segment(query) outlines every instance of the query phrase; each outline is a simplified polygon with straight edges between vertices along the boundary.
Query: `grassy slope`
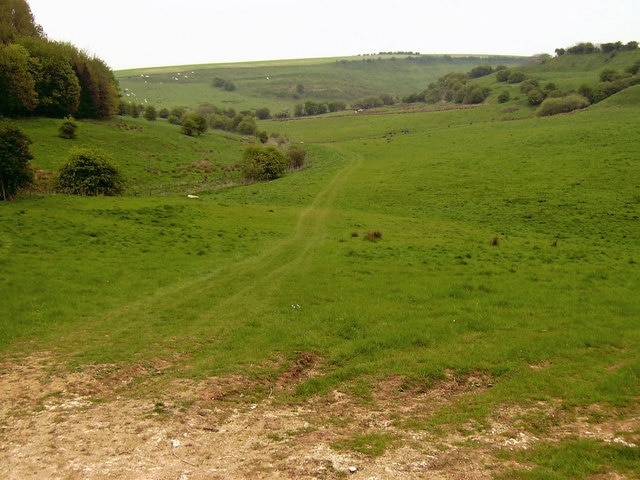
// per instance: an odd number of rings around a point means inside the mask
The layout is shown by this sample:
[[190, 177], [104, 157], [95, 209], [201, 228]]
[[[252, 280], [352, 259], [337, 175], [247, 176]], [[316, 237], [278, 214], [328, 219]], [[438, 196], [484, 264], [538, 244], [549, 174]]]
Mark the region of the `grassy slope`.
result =
[[[27, 196], [0, 207], [0, 331], [4, 353], [51, 349], [74, 362], [144, 362], [156, 358], [170, 359], [176, 365], [170, 375], [198, 377], [241, 371], [259, 378], [272, 378], [280, 360], [310, 350], [323, 359], [323, 374], [299, 385], [299, 398], [337, 388], [366, 396], [372, 380], [392, 374], [406, 376], [409, 385], [428, 385], [446, 372], [485, 372], [496, 385], [429, 417], [402, 419], [410, 428], [428, 428], [444, 423], [460, 425], [472, 417], [481, 422], [501, 405], [556, 399], [567, 407], [597, 405], [623, 410], [637, 405], [640, 365], [638, 244], [640, 135], [637, 130], [640, 87], [635, 87], [583, 112], [549, 118], [503, 121], [502, 106], [397, 115], [357, 115], [265, 123], [296, 141], [304, 141], [313, 158], [313, 167], [271, 183], [216, 191], [194, 202], [179, 195], [89, 199]], [[170, 169], [216, 147], [230, 163], [243, 140], [210, 133], [199, 139], [187, 139], [165, 124], [144, 124], [142, 131], [111, 126], [82, 124], [83, 134], [122, 156], [128, 174], [144, 176], [143, 159], [134, 160], [148, 148]], [[54, 169], [68, 144], [52, 136], [52, 124], [40, 119], [24, 125], [37, 140], [34, 150], [38, 164]], [[365, 231], [378, 229], [384, 233], [380, 243], [362, 241]], [[574, 452], [574, 444], [556, 447]]]
[[[487, 63], [482, 57], [456, 59], [435, 57], [428, 63], [409, 62], [405, 57], [377, 56], [317, 59], [302, 61], [283, 61], [173, 67], [132, 70], [115, 72], [127, 100], [142, 102], [147, 101], [157, 106], [170, 108], [178, 105], [193, 106], [206, 102], [225, 108], [233, 107], [238, 111], [266, 106], [274, 113], [284, 110], [292, 112], [295, 104], [309, 100], [323, 101], [342, 100], [350, 103], [357, 99], [372, 95], [387, 94], [402, 96], [421, 90], [441, 76], [452, 71], [468, 71], [479, 64]], [[236, 92], [229, 92], [211, 87], [212, 80], [217, 77], [231, 81], [237, 86]], [[525, 60], [517, 57], [500, 58], [500, 63], [516, 66]], [[304, 86], [304, 94], [296, 97], [296, 87], [300, 84]]]

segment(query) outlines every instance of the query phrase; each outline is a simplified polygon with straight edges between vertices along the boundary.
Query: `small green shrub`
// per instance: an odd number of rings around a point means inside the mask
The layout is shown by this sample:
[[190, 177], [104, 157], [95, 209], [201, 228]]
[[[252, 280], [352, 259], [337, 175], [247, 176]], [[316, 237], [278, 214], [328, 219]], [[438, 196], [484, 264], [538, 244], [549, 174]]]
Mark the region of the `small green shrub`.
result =
[[548, 98], [544, 100], [536, 112], [536, 116], [548, 116], [563, 113], [567, 113], [579, 109], [587, 107], [590, 104], [588, 99], [581, 95], [576, 93], [574, 93], [564, 97], [556, 98]]
[[122, 194], [124, 190], [124, 180], [119, 170], [112, 164], [106, 154], [96, 149], [84, 148], [74, 150], [69, 161], [61, 169], [56, 180], [56, 190], [63, 193], [86, 196], [96, 196], [101, 195], [112, 196]]
[[291, 169], [301, 169], [304, 165], [307, 154], [306, 150], [301, 147], [297, 145], [292, 145], [287, 149], [288, 167]]
[[77, 138], [77, 133], [78, 125], [72, 117], [66, 117], [63, 122], [60, 126], [58, 130], [58, 136], [65, 139], [73, 139]]
[[241, 168], [243, 177], [247, 181], [267, 181], [276, 179], [280, 177], [285, 173], [287, 166], [287, 158], [281, 150], [273, 146], [250, 146], [245, 149]]

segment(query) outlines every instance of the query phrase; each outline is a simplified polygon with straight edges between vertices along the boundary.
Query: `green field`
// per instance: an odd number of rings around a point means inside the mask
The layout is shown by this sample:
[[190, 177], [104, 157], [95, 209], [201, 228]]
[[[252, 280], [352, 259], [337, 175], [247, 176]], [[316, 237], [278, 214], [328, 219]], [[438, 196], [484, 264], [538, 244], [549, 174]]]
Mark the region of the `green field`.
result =
[[[289, 440], [329, 444], [332, 450], [361, 462], [363, 475], [381, 458], [410, 450], [416, 463], [420, 454], [447, 458], [448, 452], [458, 452], [462, 461], [483, 465], [474, 478], [575, 479], [575, 478], [639, 478], [640, 453], [640, 86], [635, 86], [581, 112], [538, 119], [532, 109], [515, 98], [508, 106], [490, 102], [477, 108], [411, 112], [400, 107], [362, 114], [261, 122], [260, 128], [277, 133], [308, 150], [308, 167], [273, 182], [241, 185], [236, 167], [248, 138], [212, 131], [193, 139], [167, 123], [120, 118], [108, 122], [80, 122], [80, 138], [72, 142], [56, 138], [57, 120], [22, 120], [20, 124], [33, 140], [34, 164], [41, 171], [57, 171], [72, 144], [98, 145], [112, 156], [124, 171], [130, 188], [124, 197], [81, 198], [34, 192], [0, 205], [0, 353], [6, 375], [11, 364], [46, 355], [49, 375], [108, 371], [131, 372], [131, 365], [141, 366], [124, 387], [107, 388], [89, 396], [93, 404], [114, 404], [123, 398], [155, 404], [157, 422], [186, 422], [208, 408], [249, 410], [259, 404], [292, 410], [322, 406], [317, 415], [307, 415], [304, 430], [276, 429], [255, 441], [274, 466], [251, 472], [256, 478], [278, 471], [278, 445], [284, 450]], [[174, 386], [220, 381], [224, 395], [206, 401]], [[565, 80], [573, 85], [591, 78], [595, 83], [598, 70], [586, 69], [586, 74], [574, 69]], [[463, 479], [460, 472], [421, 457], [435, 473]], [[355, 411], [385, 414], [386, 424], [361, 422]], [[246, 67], [257, 79], [272, 73], [272, 65]], [[314, 478], [345, 478], [337, 466]], [[194, 86], [189, 95], [200, 96], [207, 83]], [[204, 160], [213, 168], [204, 172], [193, 165]], [[366, 241], [367, 232], [379, 232], [381, 239]], [[264, 93], [266, 103], [287, 103]], [[415, 438], [428, 438], [439, 454]], [[236, 83], [251, 86], [249, 73]], [[242, 378], [242, 390], [227, 380]], [[528, 438], [524, 449], [512, 446]]]

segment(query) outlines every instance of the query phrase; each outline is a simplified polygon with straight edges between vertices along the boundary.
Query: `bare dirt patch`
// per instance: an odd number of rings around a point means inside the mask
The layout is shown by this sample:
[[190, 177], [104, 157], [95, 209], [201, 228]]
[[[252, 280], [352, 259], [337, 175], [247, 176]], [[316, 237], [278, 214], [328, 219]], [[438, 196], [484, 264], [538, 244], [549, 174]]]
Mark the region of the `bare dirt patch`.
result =
[[[428, 388], [408, 388], [402, 377], [389, 377], [377, 382], [371, 401], [358, 400], [341, 391], [299, 403], [286, 403], [278, 399], [277, 391], [290, 391], [293, 386], [315, 374], [320, 361], [315, 355], [302, 353], [276, 377], [272, 392], [257, 399], [253, 394], [257, 386], [245, 376], [234, 375], [197, 382], [178, 378], [160, 383], [161, 388], [139, 388], [157, 381], [169, 364], [160, 360], [149, 365], [133, 365], [125, 368], [113, 365], [93, 366], [70, 372], [53, 363], [47, 354], [0, 363], [0, 477], [10, 479], [53, 478], [76, 479], [136, 478], [157, 479], [287, 478], [306, 479], [488, 479], [508, 465], [496, 459], [496, 450], [528, 448], [539, 441], [577, 436], [633, 445], [639, 443], [640, 417], [636, 414], [621, 419], [593, 422], [602, 412], [585, 412], [581, 415], [565, 416], [559, 405], [504, 406], [493, 414], [485, 426], [471, 425], [454, 431], [434, 432], [424, 428], [406, 428], [404, 418], [419, 418], [464, 396], [491, 388], [494, 379], [480, 373], [457, 378], [451, 373]], [[396, 439], [381, 456], [372, 456], [335, 446], [340, 440], [370, 434], [384, 434]], [[538, 436], [530, 431], [536, 419], [550, 416], [558, 420], [545, 424]]]

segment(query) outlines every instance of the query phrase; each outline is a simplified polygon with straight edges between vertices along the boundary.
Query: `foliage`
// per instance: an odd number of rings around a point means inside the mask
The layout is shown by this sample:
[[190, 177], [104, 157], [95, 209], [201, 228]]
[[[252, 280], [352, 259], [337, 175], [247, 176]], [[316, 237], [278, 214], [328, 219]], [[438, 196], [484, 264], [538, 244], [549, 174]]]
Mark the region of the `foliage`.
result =
[[276, 179], [282, 176], [286, 170], [288, 161], [284, 153], [279, 149], [273, 146], [250, 146], [244, 149], [242, 166], [241, 166], [243, 177], [246, 181], [267, 181]]
[[546, 116], [555, 115], [561, 113], [567, 113], [579, 109], [587, 107], [589, 104], [589, 100], [583, 96], [577, 93], [573, 93], [564, 97], [554, 98], [546, 98], [541, 104], [536, 113], [539, 116]]
[[197, 113], [192, 112], [185, 114], [182, 120], [181, 127], [182, 133], [188, 136], [198, 136], [204, 134], [208, 129], [208, 123], [207, 119], [204, 115]]
[[82, 118], [108, 118], [118, 112], [119, 88], [112, 71], [103, 61], [96, 57], [91, 57], [70, 44], [50, 41], [46, 37], [39, 26], [35, 25], [28, 5], [22, 0], [11, 0], [0, 5], [1, 14], [0, 19], [0, 88], [0, 115], [17, 116], [33, 113], [57, 118], [72, 115]]
[[57, 190], [63, 193], [84, 196], [95, 196], [102, 195], [111, 196], [123, 194], [124, 188], [124, 179], [118, 168], [114, 166], [108, 156], [102, 151], [91, 148], [79, 148], [72, 152], [69, 160], [61, 169], [56, 180]]
[[271, 118], [271, 114], [269, 108], [267, 107], [264, 107], [256, 109], [255, 114], [256, 118], [260, 120], [264, 120], [269, 119]]
[[43, 37], [42, 27], [36, 24], [30, 8], [26, 0], [4, 0], [0, 2], [0, 45], [13, 43], [17, 37]]
[[483, 65], [473, 68], [469, 73], [469, 77], [472, 78], [479, 78], [490, 74], [494, 72], [494, 70], [492, 66], [488, 65]]
[[497, 99], [499, 103], [505, 103], [509, 101], [511, 97], [510, 94], [509, 90], [504, 90], [499, 94]]
[[307, 151], [299, 145], [290, 145], [287, 150], [286, 153], [288, 161], [288, 168], [293, 169], [299, 169], [304, 166], [307, 155]]
[[68, 117], [63, 120], [58, 130], [58, 136], [62, 138], [69, 139], [73, 139], [77, 138], [77, 133], [78, 125], [76, 121], [75, 121], [73, 117]]
[[32, 111], [38, 106], [37, 92], [35, 86], [35, 81], [30, 71], [31, 63], [28, 51], [23, 46], [13, 44], [6, 46], [0, 45], [0, 115], [10, 116], [27, 113]]
[[545, 94], [538, 88], [531, 88], [527, 93], [527, 101], [529, 105], [536, 106], [541, 104], [545, 99]]
[[157, 120], [158, 116], [158, 113], [156, 108], [152, 105], [146, 105], [144, 109], [143, 117], [147, 120], [149, 121], [153, 121]]
[[12, 199], [19, 189], [27, 186], [33, 182], [33, 172], [28, 162], [33, 158], [29, 147], [31, 140], [22, 130], [10, 124], [4, 122], [0, 124], [0, 199], [4, 201]]

